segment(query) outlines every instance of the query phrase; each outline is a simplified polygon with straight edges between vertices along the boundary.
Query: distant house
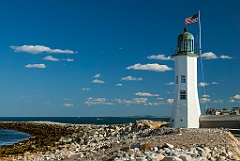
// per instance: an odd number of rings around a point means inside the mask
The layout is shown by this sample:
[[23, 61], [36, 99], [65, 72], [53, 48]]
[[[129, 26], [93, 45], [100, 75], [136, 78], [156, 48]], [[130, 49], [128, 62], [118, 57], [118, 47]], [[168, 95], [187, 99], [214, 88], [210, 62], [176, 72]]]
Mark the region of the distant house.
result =
[[214, 108], [210, 108], [206, 110], [206, 115], [220, 115], [221, 111], [217, 109]]
[[214, 115], [215, 111], [215, 109], [213, 108], [209, 108], [205, 111], [207, 115]]
[[221, 115], [229, 115], [230, 114], [229, 109], [228, 111], [225, 107], [222, 111], [221, 109]]
[[231, 111], [227, 110], [229, 109], [224, 108], [221, 110], [213, 108], [209, 108], [205, 111], [206, 115], [240, 115], [240, 108], [239, 106], [237, 107], [233, 107]]
[[233, 107], [230, 114], [235, 115], [240, 115], [240, 107]]
[[217, 109], [215, 112], [215, 115], [220, 115], [221, 113], [221, 111]]

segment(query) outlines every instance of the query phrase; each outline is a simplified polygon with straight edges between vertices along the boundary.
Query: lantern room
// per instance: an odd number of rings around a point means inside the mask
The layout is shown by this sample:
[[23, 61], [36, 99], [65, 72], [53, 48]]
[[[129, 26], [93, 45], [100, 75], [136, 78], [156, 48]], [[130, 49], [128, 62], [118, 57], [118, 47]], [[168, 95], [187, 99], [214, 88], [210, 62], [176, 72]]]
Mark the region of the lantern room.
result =
[[186, 28], [184, 28], [184, 32], [178, 36], [177, 53], [172, 56], [183, 55], [194, 56], [198, 55], [194, 53], [194, 38], [192, 34], [188, 32], [188, 29]]

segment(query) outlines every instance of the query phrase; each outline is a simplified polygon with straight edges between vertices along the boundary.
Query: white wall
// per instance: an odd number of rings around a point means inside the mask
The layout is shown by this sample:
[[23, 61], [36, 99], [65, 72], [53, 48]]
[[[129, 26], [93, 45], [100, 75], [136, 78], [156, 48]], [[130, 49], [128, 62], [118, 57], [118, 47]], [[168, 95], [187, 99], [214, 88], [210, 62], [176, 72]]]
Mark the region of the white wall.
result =
[[[199, 102], [197, 84], [197, 57], [185, 56], [175, 56], [175, 80], [177, 75], [178, 77], [178, 84], [175, 84], [174, 104], [173, 105], [172, 118], [170, 119], [175, 121], [169, 124], [173, 127], [199, 128], [199, 125], [200, 107]], [[185, 100], [180, 100], [180, 90], [186, 90], [187, 95], [187, 99]], [[181, 83], [181, 75], [184, 75], [186, 78], [186, 83]]]

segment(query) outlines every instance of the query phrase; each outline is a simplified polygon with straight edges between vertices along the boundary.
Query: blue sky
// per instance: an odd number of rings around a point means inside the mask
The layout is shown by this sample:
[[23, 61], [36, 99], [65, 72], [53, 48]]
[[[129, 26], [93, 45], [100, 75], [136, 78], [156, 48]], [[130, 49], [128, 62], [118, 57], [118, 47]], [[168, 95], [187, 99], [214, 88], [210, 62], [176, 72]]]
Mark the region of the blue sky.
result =
[[[0, 84], [0, 116], [119, 116], [146, 115], [163, 116], [171, 113], [174, 90], [174, 62], [171, 57], [177, 44], [177, 36], [183, 32], [185, 19], [201, 10], [202, 36], [202, 51], [203, 73], [201, 69], [201, 60], [198, 61], [198, 82], [199, 96], [202, 112], [207, 106], [221, 109], [225, 107], [229, 109], [235, 106], [240, 106], [240, 76], [239, 72], [240, 66], [240, 49], [239, 45], [240, 31], [240, 1], [236, 0], [198, 0], [194, 1], [190, 0], [185, 1], [173, 0], [166, 1], [152, 0], [25, 0], [18, 1], [14, 0], [1, 0], [0, 11], [0, 71], [1, 75]], [[198, 34], [198, 24], [188, 25], [189, 30], [196, 38]], [[201, 76], [204, 72], [204, 82]]]

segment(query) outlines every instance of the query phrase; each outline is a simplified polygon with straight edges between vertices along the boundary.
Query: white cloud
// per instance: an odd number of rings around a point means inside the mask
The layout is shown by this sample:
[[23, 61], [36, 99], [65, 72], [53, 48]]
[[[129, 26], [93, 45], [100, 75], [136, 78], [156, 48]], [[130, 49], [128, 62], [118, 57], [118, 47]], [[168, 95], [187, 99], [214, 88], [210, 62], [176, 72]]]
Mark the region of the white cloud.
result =
[[217, 59], [218, 58], [215, 54], [211, 52], [209, 52], [202, 54], [201, 57], [208, 59]]
[[121, 84], [116, 84], [116, 86], [124, 86]]
[[210, 96], [206, 94], [201, 97], [210, 97]]
[[219, 100], [215, 100], [212, 102], [217, 103], [223, 103], [223, 100], [221, 99], [217, 99]]
[[94, 78], [98, 78], [101, 77], [101, 74], [96, 74], [94, 77]]
[[[60, 59], [56, 58], [52, 57], [54, 56], [48, 55], [50, 56], [46, 56], [42, 59], [46, 60], [51, 61], [60, 61]], [[66, 59], [61, 59], [61, 60], [69, 62], [73, 62], [74, 60], [75, 59], [68, 58]]]
[[163, 101], [157, 102], [150, 102], [149, 103], [148, 98], [134, 98], [131, 100], [119, 99], [115, 99], [115, 101], [116, 101], [120, 104], [126, 104], [127, 106], [132, 105], [137, 105], [152, 106], [158, 106], [162, 104], [164, 104], [164, 103]]
[[203, 87], [209, 85], [208, 83], [200, 82], [199, 85], [201, 87]]
[[131, 100], [117, 99], [114, 100], [116, 101], [120, 104], [124, 104], [128, 105], [135, 104], [145, 104], [148, 100], [148, 98], [134, 98]]
[[171, 68], [166, 65], [162, 65], [155, 63], [151, 64], [147, 64], [143, 65], [139, 63], [137, 64], [136, 64], [132, 66], [127, 67], [126, 69], [131, 70], [129, 69], [140, 70], [145, 70], [149, 71], [162, 72], [173, 70], [172, 68]]
[[29, 64], [24, 67], [26, 68], [46, 68], [46, 65], [44, 64]]
[[130, 76], [126, 76], [128, 77], [124, 77], [120, 80], [123, 81], [123, 80], [126, 81], [142, 81], [142, 78], [137, 78]]
[[147, 106], [158, 106], [164, 104], [164, 102], [148, 102], [143, 105]]
[[136, 92], [138, 93], [134, 93], [134, 95], [141, 96], [149, 96], [150, 97], [155, 96], [159, 96], [159, 94], [153, 94], [145, 92]]
[[232, 97], [235, 99], [239, 99], [240, 101], [240, 94], [238, 94]]
[[90, 88], [82, 88], [83, 91], [90, 91]]
[[213, 82], [210, 84], [215, 85], [220, 84], [216, 82]]
[[236, 100], [232, 99], [228, 102], [234, 103], [235, 101]]
[[65, 103], [64, 106], [69, 107], [73, 107], [74, 105], [70, 103]]
[[172, 82], [168, 82], [170, 83], [166, 83], [165, 85], [174, 85], [176, 83]]
[[173, 104], [174, 100], [175, 99], [167, 99], [167, 101], [169, 104]]
[[114, 105], [114, 103], [110, 102], [108, 102], [106, 98], [93, 98], [91, 97], [87, 99], [85, 103], [89, 106], [94, 105]]
[[13, 52], [25, 52], [33, 54], [37, 54], [45, 52], [48, 53], [52, 53], [67, 54], [74, 54], [75, 52], [71, 50], [65, 49], [67, 50], [56, 49], [52, 49], [48, 47], [40, 45], [24, 45], [22, 46], [11, 46], [9, 47], [15, 51]]
[[68, 58], [63, 60], [66, 60], [68, 62], [73, 62], [74, 60], [75, 59]]
[[220, 58], [223, 59], [232, 59], [232, 57], [225, 55], [221, 55]]
[[153, 55], [146, 57], [149, 59], [163, 60], [173, 60], [171, 57], [171, 56], [166, 57], [165, 55], [161, 54], [157, 55]]
[[42, 59], [50, 61], [59, 61], [60, 59], [52, 57], [53, 56], [46, 56]]
[[200, 101], [202, 103], [210, 102], [210, 99], [208, 98], [201, 98]]
[[119, 99], [115, 99], [115, 101], [116, 101], [120, 104], [128, 104], [126, 105], [134, 104], [134, 101], [132, 100], [127, 100]]
[[134, 98], [133, 101], [137, 104], [141, 104], [147, 102], [148, 99], [146, 98]]
[[165, 98], [158, 98], [156, 99], [162, 100]]
[[233, 58], [227, 55], [222, 55], [219, 57], [215, 54], [212, 52], [207, 52], [203, 54], [200, 56], [206, 59], [219, 59], [217, 58], [224, 59], [233, 59]]
[[93, 83], [102, 84], [106, 82], [103, 81], [98, 79], [96, 79], [91, 82]]

